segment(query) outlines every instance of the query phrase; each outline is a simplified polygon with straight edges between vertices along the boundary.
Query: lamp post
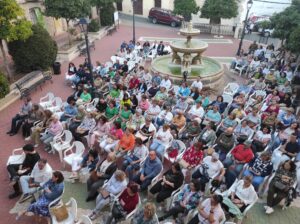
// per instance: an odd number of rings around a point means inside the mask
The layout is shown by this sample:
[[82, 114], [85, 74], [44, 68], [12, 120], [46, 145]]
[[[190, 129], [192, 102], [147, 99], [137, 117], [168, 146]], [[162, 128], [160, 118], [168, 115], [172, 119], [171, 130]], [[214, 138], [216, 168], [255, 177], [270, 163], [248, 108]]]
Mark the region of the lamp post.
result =
[[238, 50], [237, 53], [237, 55], [240, 55], [240, 53], [242, 46], [243, 40], [245, 35], [245, 31], [248, 19], [249, 12], [253, 4], [253, 1], [252, 0], [248, 0], [247, 5], [247, 10], [245, 19], [243, 28], [241, 37]]
[[92, 65], [91, 61], [89, 45], [88, 34], [88, 27], [89, 19], [83, 18], [82, 17], [79, 21], [78, 25], [79, 25], [81, 31], [84, 35], [85, 39], [86, 49], [88, 60], [88, 65], [89, 63], [88, 68], [91, 76], [93, 74], [92, 69]]
[[132, 4], [133, 14], [132, 20], [133, 24], [133, 38], [132, 39], [134, 45], [135, 43], [135, 38], [136, 40], [135, 35], [135, 4], [136, 0], [131, 0]]

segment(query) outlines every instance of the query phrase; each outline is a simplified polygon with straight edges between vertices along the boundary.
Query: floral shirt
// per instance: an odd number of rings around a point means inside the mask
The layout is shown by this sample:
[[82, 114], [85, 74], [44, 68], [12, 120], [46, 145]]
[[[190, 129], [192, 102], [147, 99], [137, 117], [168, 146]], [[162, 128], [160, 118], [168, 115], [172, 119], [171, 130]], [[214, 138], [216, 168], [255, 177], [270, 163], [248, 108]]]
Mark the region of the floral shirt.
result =
[[191, 147], [184, 153], [183, 158], [189, 165], [193, 166], [197, 166], [202, 161], [203, 157], [203, 152], [201, 150], [197, 151], [195, 149], [193, 145], [192, 147]]

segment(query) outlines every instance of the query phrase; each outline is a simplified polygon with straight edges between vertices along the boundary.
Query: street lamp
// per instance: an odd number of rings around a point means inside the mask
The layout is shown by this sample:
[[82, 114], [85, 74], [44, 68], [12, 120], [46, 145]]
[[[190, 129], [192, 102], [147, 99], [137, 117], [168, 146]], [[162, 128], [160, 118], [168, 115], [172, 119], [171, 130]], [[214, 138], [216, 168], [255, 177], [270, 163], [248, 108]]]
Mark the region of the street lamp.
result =
[[89, 45], [88, 34], [88, 29], [89, 19], [83, 18], [80, 19], [78, 24], [82, 33], [84, 34], [86, 46], [86, 50], [88, 59], [88, 68], [91, 76], [93, 74], [92, 69], [92, 65], [91, 61]]
[[133, 36], [132, 41], [134, 45], [135, 43], [135, 38], [136, 40], [135, 35], [135, 4], [136, 0], [131, 0], [132, 4], [133, 12], [132, 23], [133, 21]]
[[237, 53], [237, 55], [240, 55], [240, 53], [242, 46], [243, 40], [245, 35], [245, 31], [248, 19], [249, 12], [253, 4], [253, 1], [252, 0], [248, 0], [247, 5], [247, 10], [245, 19], [243, 28], [240, 41], [239, 46]]

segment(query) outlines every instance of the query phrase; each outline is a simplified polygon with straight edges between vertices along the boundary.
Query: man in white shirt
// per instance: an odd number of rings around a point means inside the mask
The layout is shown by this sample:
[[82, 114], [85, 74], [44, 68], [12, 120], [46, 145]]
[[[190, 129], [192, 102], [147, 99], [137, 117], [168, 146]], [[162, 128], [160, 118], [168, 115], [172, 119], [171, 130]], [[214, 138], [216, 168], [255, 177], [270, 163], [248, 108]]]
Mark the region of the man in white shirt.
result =
[[224, 167], [222, 163], [219, 159], [219, 154], [215, 152], [210, 156], [206, 156], [203, 160], [203, 164], [204, 162], [207, 166], [208, 167], [207, 172], [210, 178], [212, 178], [220, 180], [222, 179], [225, 173], [225, 171]]
[[37, 189], [49, 180], [51, 179], [53, 170], [52, 169], [50, 165], [48, 164], [46, 159], [40, 159], [35, 165], [30, 175], [20, 177], [20, 184], [23, 192], [23, 196], [21, 200], [20, 199], [20, 203], [23, 202], [32, 197], [33, 193], [35, 193]]
[[197, 88], [199, 92], [202, 90], [203, 86], [202, 82], [200, 81], [200, 77], [199, 77], [192, 83], [191, 88]]
[[205, 112], [202, 106], [202, 102], [199, 100], [200, 101], [196, 101], [196, 105], [193, 105], [189, 111], [188, 112], [188, 118], [192, 120], [196, 118], [198, 118], [202, 119], [205, 113]]
[[166, 76], [164, 76], [160, 84], [160, 87], [165, 87], [167, 91], [170, 89], [172, 84], [168, 75]]

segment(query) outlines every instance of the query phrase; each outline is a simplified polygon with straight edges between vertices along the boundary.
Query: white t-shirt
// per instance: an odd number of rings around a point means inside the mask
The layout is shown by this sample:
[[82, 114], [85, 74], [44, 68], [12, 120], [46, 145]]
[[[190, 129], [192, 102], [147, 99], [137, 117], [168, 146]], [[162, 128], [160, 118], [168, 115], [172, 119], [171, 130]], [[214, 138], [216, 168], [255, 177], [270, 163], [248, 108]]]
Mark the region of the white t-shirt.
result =
[[244, 180], [240, 180], [233, 188], [233, 191], [238, 198], [243, 201], [244, 204], [248, 205], [254, 202], [257, 196], [257, 193], [256, 193], [254, 188], [253, 185], [251, 185], [248, 187], [247, 188], [243, 188], [244, 182]]
[[197, 108], [196, 105], [193, 105], [189, 111], [188, 113], [198, 117], [201, 118], [204, 116], [205, 112], [203, 108], [204, 107]]
[[156, 138], [159, 137], [160, 137], [160, 139], [156, 139], [162, 144], [165, 146], [167, 146], [169, 143], [171, 138], [173, 137], [169, 129], [165, 132], [164, 133], [163, 128], [160, 128], [156, 135]]
[[[219, 203], [213, 210], [213, 216], [215, 221], [212, 223], [208, 221], [208, 220], [204, 218], [199, 214], [198, 213], [199, 223], [204, 224], [219, 224], [221, 220], [225, 217], [225, 215]], [[203, 206], [203, 211], [207, 214], [209, 214], [211, 209], [211, 199], [209, 198], [205, 200], [201, 203], [202, 208]]]
[[157, 115], [159, 114], [161, 110], [159, 106], [158, 105], [154, 106], [151, 104], [147, 111], [147, 115], [148, 113], [155, 114], [152, 116]]
[[201, 81], [198, 81], [197, 83], [196, 79], [192, 84], [191, 87], [193, 88], [194, 87], [198, 89], [200, 91], [201, 89], [202, 91], [203, 85]]
[[168, 80], [162, 79], [161, 84], [160, 82], [160, 87], [165, 87], [167, 91], [168, 90], [171, 88], [171, 82], [168, 78]]
[[51, 166], [47, 163], [43, 169], [41, 171], [38, 166], [38, 162], [37, 162], [34, 167], [31, 173], [30, 177], [34, 179], [34, 181], [40, 183], [42, 185], [46, 182], [52, 178], [52, 170]]
[[164, 110], [160, 112], [158, 116], [158, 118], [163, 119], [167, 122], [171, 122], [171, 121], [173, 118], [173, 114], [170, 112], [166, 112], [168, 111]]
[[207, 156], [203, 159], [203, 163], [205, 163], [208, 167], [208, 168], [207, 172], [210, 178], [214, 177], [215, 175], [219, 175], [222, 168], [224, 167], [221, 161], [219, 160], [215, 162], [212, 162], [212, 158], [211, 156]]
[[256, 133], [256, 137], [260, 142], [261, 140], [261, 142], [266, 140], [270, 141], [271, 139], [271, 135], [269, 134], [265, 134], [261, 131], [259, 131]]

